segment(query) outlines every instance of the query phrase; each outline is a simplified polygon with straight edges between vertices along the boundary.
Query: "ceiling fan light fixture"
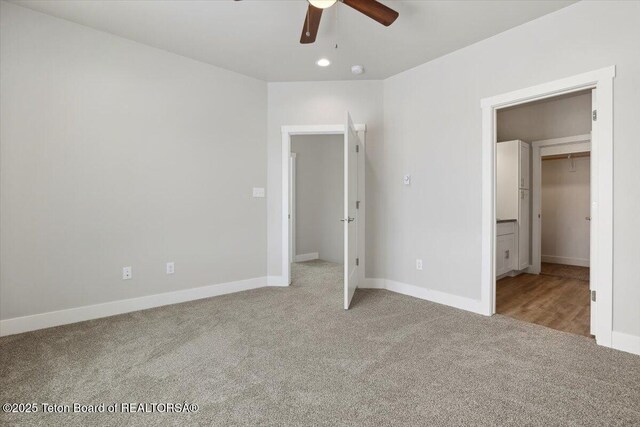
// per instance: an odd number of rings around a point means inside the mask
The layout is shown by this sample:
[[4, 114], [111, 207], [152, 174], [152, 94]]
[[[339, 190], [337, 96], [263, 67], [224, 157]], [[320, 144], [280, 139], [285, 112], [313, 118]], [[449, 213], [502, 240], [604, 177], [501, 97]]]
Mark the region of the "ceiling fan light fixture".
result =
[[335, 4], [337, 0], [308, 0], [309, 3], [313, 6], [320, 9], [325, 9], [330, 7]]
[[321, 58], [315, 63], [319, 66], [322, 67], [326, 67], [330, 65], [331, 63], [329, 59], [325, 58]]

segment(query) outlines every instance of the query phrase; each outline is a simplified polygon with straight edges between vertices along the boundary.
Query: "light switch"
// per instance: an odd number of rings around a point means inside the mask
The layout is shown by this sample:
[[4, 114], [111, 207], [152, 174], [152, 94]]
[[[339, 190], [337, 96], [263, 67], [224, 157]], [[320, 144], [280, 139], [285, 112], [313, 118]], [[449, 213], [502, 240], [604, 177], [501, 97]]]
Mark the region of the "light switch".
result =
[[265, 189], [260, 187], [254, 187], [253, 190], [253, 197], [256, 198], [264, 198], [265, 196]]
[[411, 175], [404, 175], [403, 180], [404, 185], [410, 185], [411, 183]]

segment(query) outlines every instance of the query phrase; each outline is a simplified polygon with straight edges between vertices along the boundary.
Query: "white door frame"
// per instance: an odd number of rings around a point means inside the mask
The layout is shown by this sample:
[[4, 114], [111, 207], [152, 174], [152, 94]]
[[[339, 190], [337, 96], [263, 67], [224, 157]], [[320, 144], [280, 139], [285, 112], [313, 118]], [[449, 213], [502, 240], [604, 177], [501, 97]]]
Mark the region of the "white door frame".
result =
[[290, 174], [289, 179], [289, 199], [291, 215], [290, 214], [289, 229], [289, 243], [290, 247], [289, 254], [290, 262], [294, 262], [296, 255], [296, 183], [296, 153], [291, 152], [289, 160], [290, 164], [289, 165]]
[[[562, 154], [567, 154], [591, 151], [591, 134], [535, 141], [531, 142], [532, 148], [532, 209], [532, 260], [531, 267], [526, 271], [532, 274], [540, 274], [541, 268], [541, 211], [542, 159], [543, 155]], [[597, 176], [590, 177], [590, 190], [597, 187]], [[545, 153], [541, 153], [544, 149]]]
[[[291, 137], [297, 135], [343, 135], [345, 131], [345, 124], [335, 125], [305, 125], [281, 126], [282, 140], [282, 149], [281, 153], [282, 165], [282, 251], [281, 253], [283, 286], [291, 285], [291, 274], [289, 228], [290, 217], [291, 213], [289, 196], [290, 174]], [[362, 154], [359, 158], [360, 163], [358, 180], [359, 184], [358, 193], [360, 202], [360, 207], [358, 219], [358, 247], [360, 251], [359, 279], [359, 283], [364, 283], [365, 259], [364, 229], [365, 223], [365, 164], [364, 160], [366, 151], [366, 125], [356, 123], [355, 127], [363, 147]]]
[[611, 347], [613, 316], [613, 202], [612, 198], [613, 188], [613, 79], [615, 75], [615, 65], [605, 68], [487, 98], [481, 99], [482, 115], [482, 228], [481, 303], [482, 313], [489, 316], [495, 313], [495, 285], [496, 179], [496, 111], [499, 109], [587, 89], [597, 89], [597, 98], [594, 105], [597, 112], [597, 122], [593, 123], [593, 135], [591, 158], [592, 175], [597, 174], [598, 183], [592, 194], [598, 197], [591, 200], [592, 214], [592, 269], [596, 268], [592, 277], [596, 282], [598, 311], [597, 317], [596, 342], [600, 345]]

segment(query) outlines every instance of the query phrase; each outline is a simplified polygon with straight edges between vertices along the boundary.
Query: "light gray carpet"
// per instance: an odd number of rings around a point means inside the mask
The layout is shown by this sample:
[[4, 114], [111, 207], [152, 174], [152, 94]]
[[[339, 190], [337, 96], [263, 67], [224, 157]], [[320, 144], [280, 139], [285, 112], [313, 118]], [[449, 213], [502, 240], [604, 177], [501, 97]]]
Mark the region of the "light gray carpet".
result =
[[48, 414], [1, 415], [0, 424], [45, 425], [377, 425], [640, 425], [640, 357], [596, 346], [593, 340], [496, 315], [489, 318], [381, 290], [357, 290], [352, 311], [341, 310], [341, 270], [335, 265], [319, 261], [296, 265], [292, 288], [266, 288], [39, 331], [0, 339], [0, 401], [5, 402], [99, 403], [104, 402], [195, 402], [201, 407], [196, 414], [146, 414], [110, 415]]

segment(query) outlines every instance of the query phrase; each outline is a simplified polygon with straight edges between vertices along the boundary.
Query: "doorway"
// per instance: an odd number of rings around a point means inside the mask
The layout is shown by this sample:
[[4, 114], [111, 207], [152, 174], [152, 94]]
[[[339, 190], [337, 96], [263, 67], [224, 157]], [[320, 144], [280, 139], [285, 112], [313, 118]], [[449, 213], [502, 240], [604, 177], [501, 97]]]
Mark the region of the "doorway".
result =
[[613, 228], [613, 201], [611, 196], [613, 187], [613, 79], [615, 75], [615, 66], [598, 70], [483, 99], [481, 103], [482, 111], [483, 170], [482, 265], [481, 304], [486, 315], [496, 314], [496, 281], [498, 233], [496, 195], [497, 114], [498, 110], [548, 98], [594, 89], [592, 112], [591, 186], [592, 190], [591, 211], [590, 285], [595, 292], [591, 293], [591, 312], [594, 318], [594, 334], [598, 345], [612, 347], [612, 328]]
[[[299, 172], [298, 157], [292, 155], [292, 142], [296, 136], [322, 135], [329, 136], [339, 136], [342, 142], [342, 169], [343, 181], [342, 190], [339, 195], [342, 203], [341, 216], [332, 219], [342, 226], [343, 232], [343, 309], [349, 309], [355, 290], [364, 277], [364, 260], [365, 250], [364, 241], [365, 205], [364, 197], [365, 191], [364, 157], [366, 125], [354, 125], [347, 112], [345, 123], [341, 125], [282, 126], [282, 158], [283, 176], [282, 187], [283, 191], [282, 250], [282, 267], [284, 283], [292, 285], [292, 264], [297, 258], [293, 255], [303, 255], [297, 259], [306, 259], [294, 241], [295, 229], [300, 229], [296, 222], [299, 218], [299, 212], [292, 211], [295, 207], [296, 182], [291, 172]], [[314, 252], [306, 253], [307, 258], [316, 256]]]
[[[291, 284], [296, 285], [317, 283], [317, 278], [327, 276], [329, 272], [342, 271], [344, 261], [344, 226], [339, 220], [343, 215], [344, 162], [343, 135], [296, 135], [291, 138], [291, 148], [290, 167], [291, 175], [289, 192], [291, 201], [290, 236], [290, 253], [292, 269]], [[334, 289], [338, 297], [342, 289]]]
[[[496, 201], [497, 209], [496, 280], [496, 313], [559, 330], [591, 337], [595, 317], [591, 317], [590, 282], [590, 180], [590, 163], [592, 116], [592, 90], [587, 90], [563, 95], [499, 110], [497, 116], [497, 133], [498, 137], [496, 166], [497, 186]], [[548, 138], [576, 131], [583, 134], [575, 136]]]

